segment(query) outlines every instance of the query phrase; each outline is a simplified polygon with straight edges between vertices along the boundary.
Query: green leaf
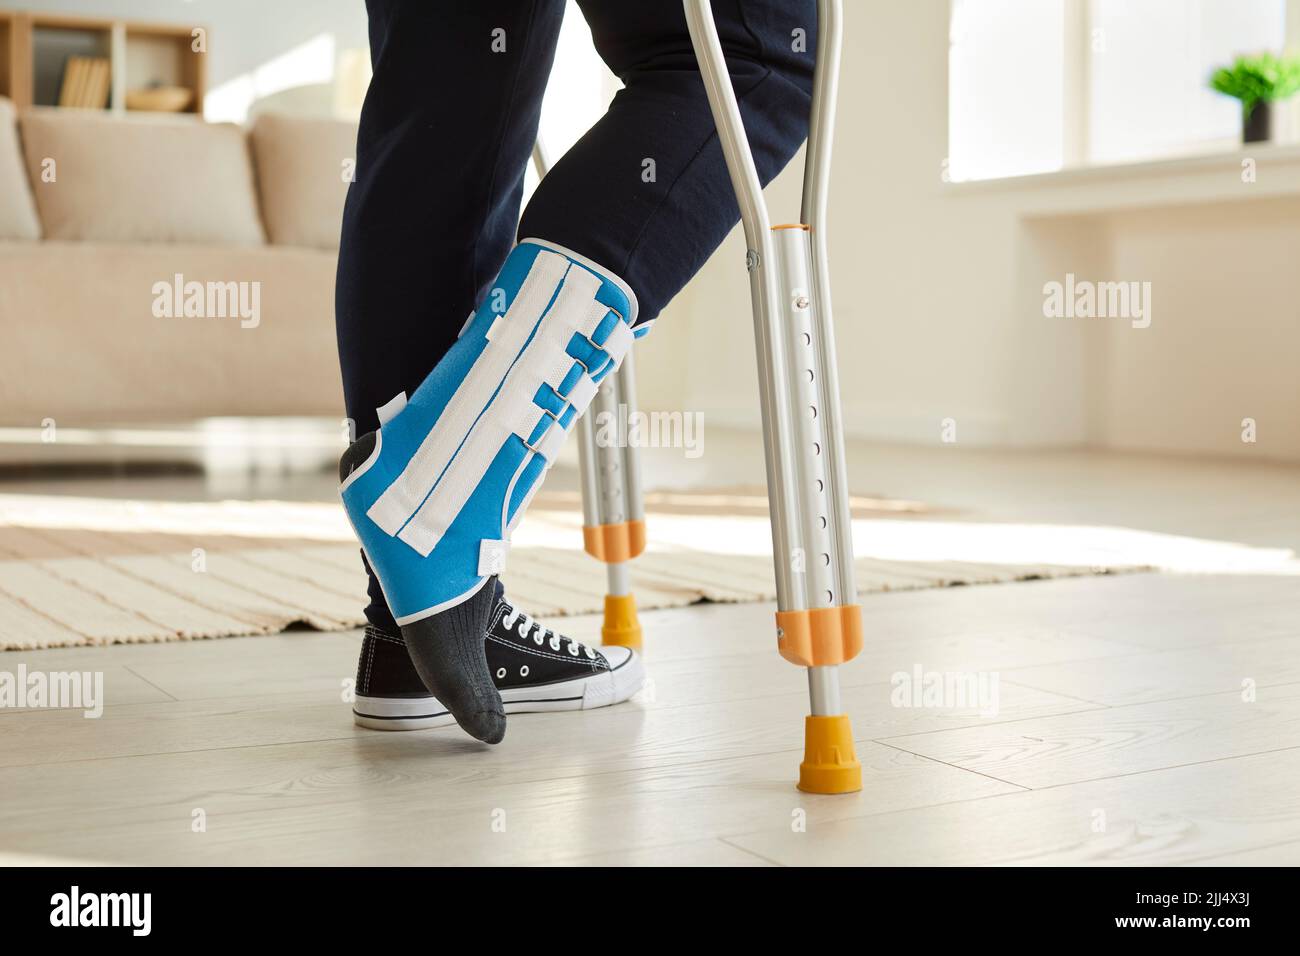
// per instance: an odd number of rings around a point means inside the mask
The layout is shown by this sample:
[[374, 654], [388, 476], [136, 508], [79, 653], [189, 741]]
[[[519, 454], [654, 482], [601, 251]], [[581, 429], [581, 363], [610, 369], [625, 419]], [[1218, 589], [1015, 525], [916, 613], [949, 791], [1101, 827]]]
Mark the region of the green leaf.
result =
[[1238, 56], [1231, 65], [1217, 69], [1211, 74], [1209, 86], [1215, 91], [1242, 100], [1243, 116], [1248, 117], [1258, 102], [1271, 102], [1285, 99], [1300, 91], [1300, 57], [1292, 55], [1277, 56], [1269, 51], [1257, 54]]

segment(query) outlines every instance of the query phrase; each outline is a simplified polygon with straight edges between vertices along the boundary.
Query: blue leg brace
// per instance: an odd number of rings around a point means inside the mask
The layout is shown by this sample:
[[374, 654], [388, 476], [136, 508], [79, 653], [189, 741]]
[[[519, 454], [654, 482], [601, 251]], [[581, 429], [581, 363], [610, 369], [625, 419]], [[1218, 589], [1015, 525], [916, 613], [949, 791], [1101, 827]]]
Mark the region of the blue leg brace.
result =
[[633, 342], [648, 326], [632, 331], [638, 303], [621, 278], [576, 254], [544, 241], [528, 239], [512, 250], [484, 303], [472, 314], [456, 343], [408, 400], [403, 393], [379, 410], [382, 425], [370, 456], [350, 473], [340, 488], [343, 503], [397, 622], [406, 626], [470, 599], [489, 578], [504, 570], [509, 536], [575, 422], [593, 398], [602, 379], [615, 371]]

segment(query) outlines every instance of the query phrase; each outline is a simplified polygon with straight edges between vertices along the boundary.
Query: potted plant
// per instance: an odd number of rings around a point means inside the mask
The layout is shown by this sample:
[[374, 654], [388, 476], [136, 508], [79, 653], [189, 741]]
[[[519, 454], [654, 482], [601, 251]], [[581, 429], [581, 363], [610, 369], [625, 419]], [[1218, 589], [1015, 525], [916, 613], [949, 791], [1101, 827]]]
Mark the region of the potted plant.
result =
[[1243, 127], [1243, 142], [1268, 141], [1271, 133], [1271, 103], [1288, 98], [1300, 89], [1300, 58], [1293, 56], [1279, 56], [1267, 52], [1258, 54], [1238, 56], [1231, 66], [1218, 69], [1212, 74], [1211, 85], [1214, 90], [1241, 100]]

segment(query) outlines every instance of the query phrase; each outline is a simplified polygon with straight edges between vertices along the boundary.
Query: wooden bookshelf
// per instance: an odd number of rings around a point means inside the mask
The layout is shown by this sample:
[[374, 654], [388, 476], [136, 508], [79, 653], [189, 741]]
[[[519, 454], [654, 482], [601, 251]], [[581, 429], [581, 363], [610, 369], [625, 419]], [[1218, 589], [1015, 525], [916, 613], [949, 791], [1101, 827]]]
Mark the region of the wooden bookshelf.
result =
[[111, 79], [108, 96], [102, 108], [117, 114], [129, 111], [128, 93], [151, 87], [179, 88], [188, 91], [188, 102], [179, 112], [201, 115], [206, 87], [206, 54], [192, 51], [194, 25], [154, 23], [25, 12], [0, 11], [0, 94], [13, 100], [19, 111], [35, 106], [59, 106], [71, 58], [77, 57], [108, 61]]

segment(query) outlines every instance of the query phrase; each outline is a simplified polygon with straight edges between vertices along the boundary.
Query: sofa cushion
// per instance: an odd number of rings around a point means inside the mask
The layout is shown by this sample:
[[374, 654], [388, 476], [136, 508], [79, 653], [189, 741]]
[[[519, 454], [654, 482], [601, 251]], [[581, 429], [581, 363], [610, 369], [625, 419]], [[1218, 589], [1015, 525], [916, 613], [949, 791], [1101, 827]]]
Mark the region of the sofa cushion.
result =
[[36, 214], [26, 172], [23, 166], [15, 119], [15, 111], [10, 100], [0, 97], [0, 239], [36, 240], [40, 238], [40, 226]]
[[[20, 124], [28, 169], [46, 239], [257, 244], [264, 242], [246, 140], [239, 127], [231, 124], [208, 124], [191, 117], [115, 116], [74, 110], [36, 109], [23, 113]], [[40, 175], [46, 159], [54, 161], [51, 182]]]
[[275, 244], [331, 249], [338, 247], [343, 207], [347, 191], [347, 177], [355, 152], [357, 128], [355, 123], [322, 119], [306, 119], [268, 113], [257, 117], [251, 132], [252, 149], [257, 171], [262, 211], [270, 241]]
[[[321, 416], [339, 420], [343, 409], [335, 333], [332, 321], [336, 253], [310, 249], [242, 245], [0, 241], [0, 328], [5, 332], [5, 347], [0, 350], [0, 426], [37, 426], [48, 416], [61, 428], [115, 422], [177, 421], [217, 416]], [[180, 282], [245, 286], [249, 291], [224, 300], [238, 307], [188, 316], [172, 292]]]

